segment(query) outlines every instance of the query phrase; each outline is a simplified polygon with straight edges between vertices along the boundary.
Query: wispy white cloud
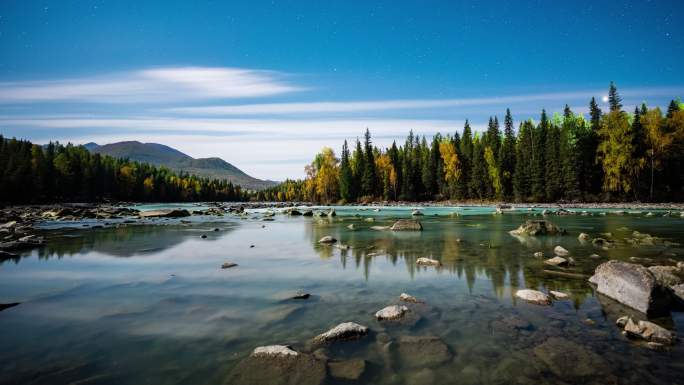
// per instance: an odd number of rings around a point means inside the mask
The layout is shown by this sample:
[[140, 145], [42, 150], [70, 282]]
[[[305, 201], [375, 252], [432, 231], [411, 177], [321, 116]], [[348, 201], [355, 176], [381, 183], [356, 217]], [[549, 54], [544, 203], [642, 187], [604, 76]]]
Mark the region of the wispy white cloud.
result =
[[145, 102], [152, 103], [176, 101], [218, 99], [265, 97], [298, 91], [303, 89], [284, 80], [284, 75], [278, 72], [248, 69], [217, 67], [162, 67], [91, 77], [38, 81], [8, 82], [0, 83], [0, 103], [19, 103], [72, 101], [110, 103], [132, 103]]
[[[535, 102], [555, 102], [568, 103], [578, 100], [588, 101], [592, 96], [600, 97], [605, 91], [597, 90], [588, 90], [571, 92], [543, 93], [477, 98], [426, 99], [386, 100], [369, 101], [319, 102], [268, 103], [258, 104], [220, 105], [171, 108], [166, 110], [170, 112], [191, 115], [218, 116], [286, 115], [317, 114], [324, 113], [360, 113], [374, 111], [410, 110], [433, 109], [475, 106], [498, 106], [503, 105], [512, 106], [517, 104]], [[641, 97], [660, 96], [672, 97], [684, 93], [684, 87], [659, 87], [657, 88], [642, 88], [626, 89], [622, 91], [623, 96], [637, 96]]]

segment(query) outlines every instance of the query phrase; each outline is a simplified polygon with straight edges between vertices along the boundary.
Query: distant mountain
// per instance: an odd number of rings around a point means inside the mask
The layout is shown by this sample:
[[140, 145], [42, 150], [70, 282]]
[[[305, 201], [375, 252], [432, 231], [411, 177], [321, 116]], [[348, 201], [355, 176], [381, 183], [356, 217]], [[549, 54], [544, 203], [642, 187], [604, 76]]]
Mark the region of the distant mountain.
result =
[[195, 159], [175, 149], [165, 145], [154, 143], [143, 143], [136, 141], [125, 141], [110, 144], [100, 145], [91, 142], [83, 146], [91, 152], [118, 158], [125, 158], [135, 161], [166, 167], [177, 172], [184, 172], [199, 176], [217, 179], [225, 179], [244, 188], [253, 189], [262, 189], [277, 185], [274, 181], [257, 179], [248, 175], [233, 165], [218, 157]]

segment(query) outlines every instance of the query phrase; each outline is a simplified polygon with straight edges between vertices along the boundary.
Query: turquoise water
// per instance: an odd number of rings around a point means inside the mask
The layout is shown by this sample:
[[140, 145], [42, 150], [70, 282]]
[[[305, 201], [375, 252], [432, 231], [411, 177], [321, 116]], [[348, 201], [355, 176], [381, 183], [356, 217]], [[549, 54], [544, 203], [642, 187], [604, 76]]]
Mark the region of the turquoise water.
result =
[[[342, 322], [353, 321], [368, 326], [373, 332], [365, 339], [333, 346], [328, 354], [337, 359], [360, 357], [369, 362], [360, 383], [510, 384], [515, 383], [675, 384], [684, 382], [684, 349], [681, 342], [666, 352], [655, 352], [623, 337], [613, 321], [630, 311], [595, 294], [585, 278], [565, 278], [543, 272], [550, 269], [532, 254], [542, 250], [549, 258], [556, 244], [568, 248], [578, 264], [564, 272], [589, 275], [598, 264], [607, 260], [638, 258], [648, 264], [671, 264], [684, 258], [684, 220], [678, 216], [646, 218], [643, 213], [595, 215], [552, 216], [548, 218], [571, 233], [567, 236], [518, 239], [507, 232], [541, 211], [524, 209], [493, 216], [494, 208], [422, 208], [423, 233], [398, 233], [370, 230], [371, 226], [390, 226], [396, 219], [410, 217], [411, 208], [336, 208], [338, 216], [331, 218], [274, 216], [275, 221], [263, 221], [263, 210], [251, 210], [244, 216], [196, 216], [131, 224], [120, 220], [93, 222], [46, 222], [47, 247], [24, 253], [20, 260], [0, 263], [0, 303], [21, 302], [18, 306], [0, 312], [0, 384], [226, 384], [235, 365], [257, 346], [285, 343], [304, 350], [308, 339]], [[422, 335], [438, 336], [448, 345], [452, 356], [447, 362], [425, 368], [408, 364], [404, 358], [383, 354], [382, 341]], [[606, 252], [580, 243], [576, 235], [612, 232], [616, 240], [627, 237], [635, 230], [663, 238], [664, 242], [638, 248], [625, 243]], [[409, 323], [382, 323], [374, 320], [374, 312], [396, 302], [403, 291], [426, 302]], [[602, 358], [581, 365], [542, 359], [549, 339], [569, 341], [581, 356]], [[572, 298], [546, 307], [516, 301], [513, 294], [517, 288], [564, 291]], [[655, 321], [676, 330], [684, 330], [683, 313], [677, 312]], [[324, 235], [331, 235], [352, 248], [344, 250], [316, 243]], [[443, 268], [419, 268], [414, 263], [419, 256], [442, 260]], [[300, 289], [313, 295], [305, 302], [287, 299]], [[175, 207], [203, 209], [196, 205], [149, 205], [140, 209]], [[219, 267], [228, 260], [240, 266], [224, 270]], [[588, 258], [594, 252], [602, 258]]]

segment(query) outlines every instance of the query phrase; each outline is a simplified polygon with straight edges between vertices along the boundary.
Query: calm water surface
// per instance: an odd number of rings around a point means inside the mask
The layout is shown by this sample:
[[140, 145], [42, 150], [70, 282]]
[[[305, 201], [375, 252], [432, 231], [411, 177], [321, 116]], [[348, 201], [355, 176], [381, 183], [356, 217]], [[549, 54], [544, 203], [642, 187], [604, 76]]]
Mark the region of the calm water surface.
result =
[[[244, 217], [190, 217], [190, 223], [172, 220], [91, 228], [104, 222], [66, 222], [46, 223], [48, 246], [0, 264], [0, 303], [21, 302], [19, 306], [0, 311], [0, 384], [227, 384], [230, 370], [258, 345], [286, 344], [302, 349], [308, 339], [339, 323], [352, 320], [372, 328], [372, 334], [359, 342], [336, 344], [328, 354], [336, 358], [362, 357], [369, 363], [361, 383], [414, 384], [547, 384], [684, 384], [684, 344], [680, 342], [667, 352], [651, 351], [622, 336], [613, 321], [630, 311], [602, 297], [597, 298], [585, 278], [563, 278], [543, 272], [550, 268], [532, 254], [540, 250], [550, 257], [554, 246], [561, 245], [571, 251], [578, 264], [565, 272], [589, 275], [598, 264], [609, 259], [650, 258], [650, 264], [670, 264], [684, 258], [684, 248], [672, 243], [637, 248], [625, 244], [605, 252], [579, 242], [576, 235], [611, 232], [618, 241], [635, 230], [684, 244], [684, 219], [677, 217], [646, 217], [642, 214], [549, 217], [554, 223], [569, 230], [570, 236], [517, 239], [507, 233], [536, 212], [521, 211], [492, 216], [493, 208], [423, 208], [423, 233], [398, 233], [370, 230], [371, 226], [391, 225], [395, 219], [410, 217], [409, 208], [383, 208], [380, 212], [339, 207], [335, 219], [277, 215], [274, 221], [263, 221], [263, 210], [252, 211]], [[406, 336], [440, 336], [454, 355], [448, 362], [425, 369], [383, 354], [381, 341]], [[409, 323], [380, 323], [372, 317], [377, 310], [397, 302], [402, 291], [426, 301]], [[517, 288], [564, 291], [573, 297], [546, 307], [517, 302], [513, 294]], [[655, 321], [676, 330], [684, 330], [684, 318], [681, 311]], [[418, 268], [414, 263], [419, 256], [441, 259], [443, 268]], [[316, 243], [327, 234], [352, 247], [345, 251]], [[300, 289], [313, 295], [306, 301], [287, 300]], [[220, 265], [228, 260], [240, 266], [222, 271]], [[588, 258], [597, 252], [602, 259]]]

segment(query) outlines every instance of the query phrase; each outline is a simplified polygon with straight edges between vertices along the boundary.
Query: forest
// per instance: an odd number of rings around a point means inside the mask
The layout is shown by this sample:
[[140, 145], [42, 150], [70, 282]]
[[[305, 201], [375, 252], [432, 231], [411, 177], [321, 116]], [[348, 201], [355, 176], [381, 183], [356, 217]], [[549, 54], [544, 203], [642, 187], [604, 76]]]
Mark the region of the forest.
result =
[[339, 159], [331, 148], [324, 148], [306, 168], [306, 178], [302, 180], [288, 180], [277, 186], [257, 193], [257, 199], [266, 201], [367, 202], [379, 199], [390, 201], [425, 201], [430, 200], [544, 202], [684, 201], [684, 106], [680, 100], [671, 100], [666, 112], [642, 104], [630, 112], [623, 109], [622, 100], [615, 85], [611, 82], [608, 95], [609, 111], [602, 111], [593, 97], [589, 103], [589, 118], [574, 113], [567, 105], [562, 113], [549, 116], [543, 109], [538, 122], [527, 120], [520, 122], [516, 131], [510, 110], [506, 109], [502, 130], [497, 116], [491, 117], [486, 132], [474, 133], [467, 119], [461, 133], [442, 135], [438, 133], [429, 141], [410, 132], [403, 145], [394, 144], [383, 150], [373, 145], [370, 132], [366, 130], [363, 140], [356, 139], [353, 150], [345, 140]]
[[68, 144], [50, 143], [44, 146], [33, 144], [27, 140], [7, 139], [0, 136], [0, 202], [9, 203], [74, 202], [118, 201], [165, 202], [198, 201], [240, 201], [248, 199], [249, 195], [239, 187], [223, 180], [211, 180], [183, 174], [178, 175], [165, 168], [97, 154], [91, 154], [85, 147]]

